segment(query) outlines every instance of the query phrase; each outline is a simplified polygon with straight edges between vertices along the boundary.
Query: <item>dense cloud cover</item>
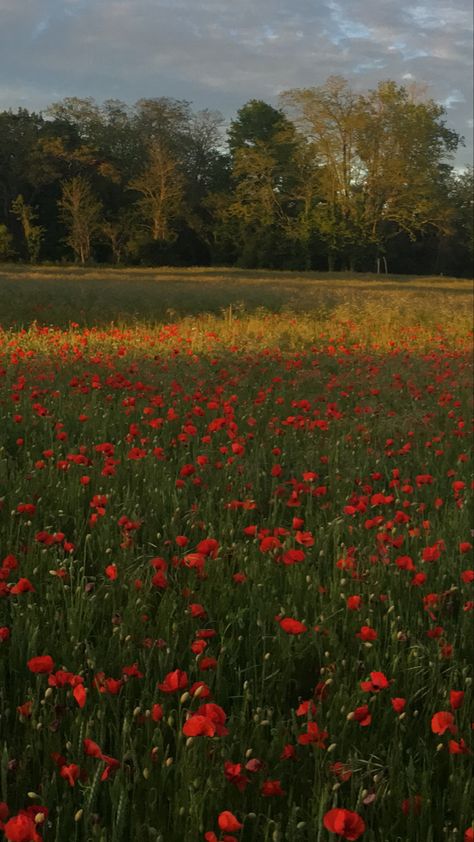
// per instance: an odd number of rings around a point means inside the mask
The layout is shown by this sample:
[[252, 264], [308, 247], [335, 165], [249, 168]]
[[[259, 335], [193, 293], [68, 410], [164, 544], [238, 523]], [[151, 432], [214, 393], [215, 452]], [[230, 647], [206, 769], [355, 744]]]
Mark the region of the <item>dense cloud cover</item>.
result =
[[197, 4], [194, 0], [21, 0], [0, 0], [0, 109], [23, 107], [38, 110], [65, 96], [93, 96], [99, 100], [114, 97], [132, 102], [143, 96], [168, 96], [192, 100], [196, 108], [219, 108], [228, 118], [251, 96], [275, 103], [281, 90], [322, 84], [329, 74], [341, 74], [359, 88], [374, 86], [379, 79], [391, 78], [401, 85], [413, 82], [427, 85], [427, 94], [447, 107], [449, 124], [467, 139], [457, 158], [460, 166], [472, 160], [472, 14], [470, 0], [457, 0], [453, 6], [441, 0], [415, 6], [405, 0], [321, 0], [257, 0], [203, 0]]

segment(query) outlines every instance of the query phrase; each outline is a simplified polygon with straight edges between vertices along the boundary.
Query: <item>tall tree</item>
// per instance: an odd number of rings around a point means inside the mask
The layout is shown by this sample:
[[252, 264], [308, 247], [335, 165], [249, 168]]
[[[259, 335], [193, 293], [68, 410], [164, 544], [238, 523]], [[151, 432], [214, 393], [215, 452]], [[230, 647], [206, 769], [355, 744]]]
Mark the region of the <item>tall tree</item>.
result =
[[294, 126], [282, 112], [259, 100], [251, 100], [239, 110], [236, 118], [231, 124], [228, 135], [231, 158], [231, 184], [233, 191], [226, 203], [221, 201], [214, 204], [220, 215], [219, 225], [227, 224], [236, 236], [235, 249], [240, 255], [240, 262], [244, 265], [250, 264], [265, 265], [278, 260], [278, 255], [282, 250], [288, 252], [289, 244], [289, 230], [286, 224], [290, 206], [289, 193], [296, 180], [294, 165], [297, 144]]
[[445, 109], [432, 100], [419, 98], [393, 82], [381, 82], [375, 90], [360, 98], [360, 119], [357, 131], [357, 153], [362, 166], [359, 180], [354, 186], [354, 199], [359, 205], [359, 224], [364, 241], [373, 244], [377, 253], [383, 253], [387, 240], [403, 232], [413, 240], [431, 227], [445, 234], [450, 230], [450, 212], [446, 202], [446, 191], [450, 169], [447, 163], [461, 140], [457, 134], [447, 128], [443, 119]]
[[448, 162], [460, 141], [457, 134], [446, 128], [443, 118], [445, 110], [431, 100], [418, 100], [405, 89], [392, 82], [383, 82], [374, 90], [364, 95], [353, 92], [342, 77], [330, 77], [322, 87], [292, 90], [283, 94], [283, 100], [301, 132], [312, 145], [321, 173], [321, 202], [318, 209], [317, 224], [327, 243], [329, 268], [333, 268], [335, 258], [354, 265], [358, 255], [380, 255], [384, 253], [387, 240], [403, 232], [413, 239], [431, 226], [440, 230], [447, 229], [449, 221], [443, 195], [449, 170]]
[[358, 240], [357, 221], [357, 209], [353, 201], [353, 186], [358, 182], [360, 165], [356, 147], [356, 134], [360, 119], [359, 99], [342, 77], [333, 76], [321, 87], [290, 90], [281, 95], [282, 101], [292, 116], [296, 125], [312, 149], [316, 163], [320, 170], [320, 188], [321, 200], [318, 206], [316, 222], [328, 248], [328, 268], [332, 270], [336, 257], [344, 259]]
[[139, 176], [130, 182], [129, 188], [142, 195], [136, 202], [144, 228], [150, 233], [153, 240], [167, 242], [173, 241], [176, 236], [176, 222], [184, 207], [184, 183], [177, 161], [168, 150], [164, 143], [156, 141], [150, 148], [148, 164]]
[[22, 228], [29, 260], [32, 264], [38, 262], [44, 230], [44, 228], [36, 224], [38, 217], [36, 209], [26, 203], [22, 195], [20, 193], [12, 203], [12, 212], [20, 223]]
[[62, 194], [58, 203], [61, 217], [68, 231], [68, 235], [66, 241], [72, 249], [76, 256], [83, 265], [90, 259], [92, 242], [97, 236], [100, 230], [102, 206], [99, 200], [94, 196], [89, 182], [79, 175], [67, 181], [62, 183]]

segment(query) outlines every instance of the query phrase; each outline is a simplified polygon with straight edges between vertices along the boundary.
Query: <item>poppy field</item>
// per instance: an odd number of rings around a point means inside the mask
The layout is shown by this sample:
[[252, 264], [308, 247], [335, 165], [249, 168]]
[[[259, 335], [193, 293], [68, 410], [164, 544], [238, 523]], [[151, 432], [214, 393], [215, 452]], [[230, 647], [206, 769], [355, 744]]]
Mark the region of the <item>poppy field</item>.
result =
[[472, 290], [468, 282], [443, 279], [361, 279], [221, 272], [218, 278], [189, 272], [100, 273], [48, 270], [0, 272], [0, 837], [13, 842], [323, 842], [360, 839], [364, 842], [473, 842], [472, 658], [474, 591], [472, 479]]

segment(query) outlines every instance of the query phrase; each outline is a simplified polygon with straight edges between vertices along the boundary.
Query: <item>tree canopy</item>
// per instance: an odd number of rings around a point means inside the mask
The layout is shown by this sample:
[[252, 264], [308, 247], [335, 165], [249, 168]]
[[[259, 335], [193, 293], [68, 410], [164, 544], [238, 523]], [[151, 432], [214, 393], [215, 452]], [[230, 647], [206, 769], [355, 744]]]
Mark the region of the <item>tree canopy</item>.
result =
[[43, 115], [22, 110], [0, 112], [0, 259], [173, 264], [220, 264], [275, 268], [375, 270], [382, 258], [389, 271], [467, 275], [472, 273], [472, 169], [459, 174], [453, 167], [454, 154], [462, 140], [446, 123], [445, 109], [419, 91], [388, 80], [365, 92], [355, 91], [342, 77], [329, 77], [324, 85], [285, 91], [278, 107], [253, 98], [242, 106], [224, 133], [222, 116], [213, 110], [194, 111], [190, 102], [166, 97], [143, 98], [131, 106], [113, 98], [100, 104], [91, 98], [70, 97], [51, 105]]

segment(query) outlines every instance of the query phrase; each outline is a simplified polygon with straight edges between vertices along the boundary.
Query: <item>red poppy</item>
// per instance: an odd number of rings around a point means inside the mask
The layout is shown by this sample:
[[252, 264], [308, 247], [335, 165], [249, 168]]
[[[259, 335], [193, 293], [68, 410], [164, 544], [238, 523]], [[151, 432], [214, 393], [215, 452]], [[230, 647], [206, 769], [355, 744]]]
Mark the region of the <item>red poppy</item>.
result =
[[352, 718], [356, 720], [361, 726], [365, 727], [371, 724], [372, 718], [370, 714], [369, 709], [367, 705], [363, 705], [355, 709], [352, 714]]
[[225, 723], [227, 716], [223, 708], [216, 704], [211, 702], [212, 703], [206, 703], [202, 705], [197, 709], [196, 714], [206, 717], [212, 722], [215, 727], [215, 733], [219, 736], [225, 736], [229, 733], [227, 728], [225, 727]]
[[324, 827], [331, 832], [340, 836], [348, 840], [356, 840], [364, 833], [366, 826], [362, 818], [355, 812], [344, 809], [335, 808], [327, 812], [323, 818]]
[[7, 626], [4, 626], [0, 627], [0, 643], [5, 643], [3, 642], [9, 641], [8, 640], [10, 636], [10, 630]]
[[362, 599], [359, 595], [353, 595], [348, 597], [347, 596], [346, 604], [348, 609], [353, 611], [361, 609]]
[[163, 710], [161, 705], [157, 703], [152, 705], [151, 712], [151, 719], [155, 722], [160, 722], [163, 717]]
[[36, 674], [51, 673], [54, 668], [54, 662], [50, 655], [44, 655], [31, 658], [27, 663], [27, 665], [30, 671]]
[[260, 791], [263, 797], [283, 796], [287, 793], [282, 789], [280, 780], [268, 780], [263, 782], [262, 786]]
[[163, 692], [170, 693], [185, 689], [187, 685], [188, 681], [187, 673], [178, 669], [176, 669], [166, 675], [163, 681], [156, 686]]
[[450, 690], [450, 706], [452, 710], [457, 710], [463, 705], [465, 692], [463, 691]]
[[357, 634], [356, 632], [356, 637], [360, 638], [364, 642], [370, 642], [376, 640], [378, 636], [377, 632], [369, 626], [362, 626]]
[[448, 729], [453, 734], [457, 733], [457, 728], [454, 723], [454, 718], [451, 712], [439, 711], [431, 718], [431, 728], [433, 733], [441, 735], [445, 733]]
[[216, 733], [216, 727], [212, 720], [204, 715], [194, 714], [187, 719], [183, 726], [183, 734], [188, 737], [204, 736], [213, 737]]
[[28, 592], [34, 592], [35, 589], [31, 582], [27, 578], [22, 577], [18, 581], [11, 589], [10, 592], [12, 595], [16, 595]]
[[286, 617], [278, 621], [282, 630], [291, 635], [298, 635], [303, 633], [307, 631], [307, 626], [295, 619]]
[[60, 776], [64, 778], [72, 788], [75, 784], [80, 774], [80, 767], [75, 764], [71, 764], [67, 765], [62, 765], [60, 769]]
[[298, 743], [302, 745], [313, 743], [324, 750], [326, 748], [325, 741], [328, 736], [328, 732], [320, 729], [316, 722], [309, 721], [306, 726], [307, 730], [306, 733], [302, 734], [298, 737]]
[[85, 706], [87, 695], [87, 691], [84, 687], [82, 683], [80, 683], [75, 686], [73, 690], [73, 694], [74, 698], [81, 709]]
[[36, 825], [34, 821], [30, 816], [24, 814], [20, 814], [11, 818], [5, 825], [3, 829], [6, 839], [10, 842], [42, 842], [41, 837], [36, 831]]
[[228, 811], [224, 811], [219, 814], [218, 819], [218, 825], [221, 831], [232, 832], [240, 830], [244, 826], [238, 820], [232, 812]]
[[385, 675], [381, 672], [374, 671], [370, 673], [370, 681], [362, 682], [360, 683], [361, 689], [365, 692], [376, 693], [385, 688], [389, 686], [389, 682]]
[[243, 792], [250, 780], [246, 775], [242, 774], [242, 763], [234, 764], [228, 761], [225, 761], [224, 766], [224, 772], [225, 778], [237, 788], [241, 792]]
[[391, 703], [394, 711], [398, 714], [400, 714], [405, 710], [406, 704], [406, 699], [400, 697], [396, 697], [391, 699]]

